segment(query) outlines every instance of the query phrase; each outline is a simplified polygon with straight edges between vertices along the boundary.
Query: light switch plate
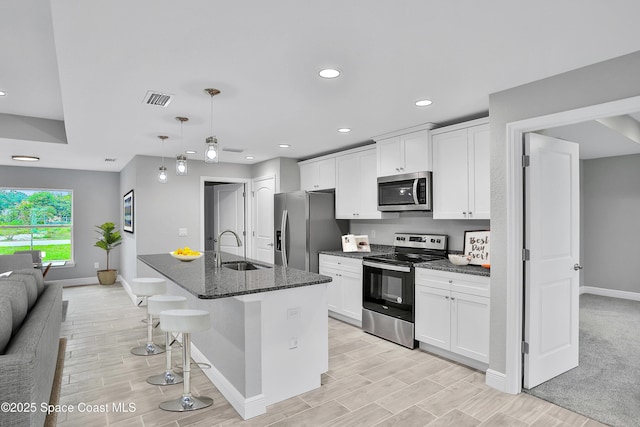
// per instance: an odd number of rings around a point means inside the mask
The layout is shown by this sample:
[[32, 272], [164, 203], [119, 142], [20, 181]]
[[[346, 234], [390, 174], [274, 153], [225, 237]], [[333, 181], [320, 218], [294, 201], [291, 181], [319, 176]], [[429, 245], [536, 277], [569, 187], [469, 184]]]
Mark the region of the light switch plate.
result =
[[179, 228], [178, 231], [178, 236], [183, 237], [187, 236], [187, 228]]

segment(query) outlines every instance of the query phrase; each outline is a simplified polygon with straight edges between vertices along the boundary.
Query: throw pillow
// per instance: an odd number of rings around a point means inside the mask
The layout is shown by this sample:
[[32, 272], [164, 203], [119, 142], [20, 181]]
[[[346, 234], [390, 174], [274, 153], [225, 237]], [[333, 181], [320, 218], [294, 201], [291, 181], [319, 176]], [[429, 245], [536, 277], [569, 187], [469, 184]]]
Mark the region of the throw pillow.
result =
[[37, 293], [39, 297], [44, 290], [44, 283], [43, 274], [40, 269], [32, 268], [22, 269], [13, 271], [14, 274], [26, 274], [34, 278], [37, 286]]

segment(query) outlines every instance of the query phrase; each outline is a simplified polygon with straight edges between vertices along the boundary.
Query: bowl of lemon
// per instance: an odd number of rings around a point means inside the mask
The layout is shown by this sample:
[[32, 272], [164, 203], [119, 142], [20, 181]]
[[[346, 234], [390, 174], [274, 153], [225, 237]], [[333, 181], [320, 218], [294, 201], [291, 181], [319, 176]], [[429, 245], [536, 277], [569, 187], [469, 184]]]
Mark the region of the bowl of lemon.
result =
[[169, 254], [180, 261], [186, 261], [184, 262], [192, 261], [201, 257], [202, 253], [198, 251], [191, 250], [189, 247], [179, 248]]

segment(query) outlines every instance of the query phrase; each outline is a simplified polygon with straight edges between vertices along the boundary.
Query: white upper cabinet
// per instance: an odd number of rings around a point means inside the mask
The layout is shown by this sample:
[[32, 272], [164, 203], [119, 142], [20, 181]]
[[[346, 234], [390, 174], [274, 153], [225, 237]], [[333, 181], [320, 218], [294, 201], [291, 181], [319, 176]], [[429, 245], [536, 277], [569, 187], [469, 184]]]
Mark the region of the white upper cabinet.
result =
[[377, 177], [424, 171], [431, 171], [431, 154], [428, 130], [421, 130], [401, 135], [393, 136], [386, 138], [376, 139], [377, 165]]
[[337, 219], [379, 219], [399, 216], [395, 214], [383, 213], [377, 210], [377, 187], [376, 164], [376, 148], [348, 150], [348, 153], [336, 157], [336, 187], [335, 198]]
[[336, 174], [335, 165], [335, 157], [325, 159], [301, 162], [299, 163], [300, 173], [300, 184], [301, 190], [311, 191], [331, 189], [335, 188], [335, 178]]
[[486, 119], [480, 119], [472, 122], [434, 130], [432, 134], [433, 164], [433, 219], [490, 219], [489, 126]]

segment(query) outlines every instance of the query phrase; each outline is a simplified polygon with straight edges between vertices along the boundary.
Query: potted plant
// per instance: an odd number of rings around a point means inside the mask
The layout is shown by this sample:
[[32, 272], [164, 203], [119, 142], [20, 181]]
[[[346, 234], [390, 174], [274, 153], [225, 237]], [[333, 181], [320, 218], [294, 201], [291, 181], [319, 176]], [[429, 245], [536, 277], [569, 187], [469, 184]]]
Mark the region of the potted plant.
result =
[[100, 285], [111, 285], [116, 281], [117, 275], [117, 270], [109, 268], [109, 257], [111, 250], [120, 245], [122, 240], [121, 233], [117, 230], [115, 230], [115, 226], [113, 222], [106, 222], [96, 227], [96, 232], [99, 233], [100, 237], [96, 242], [94, 246], [102, 249], [106, 251], [107, 262], [105, 270], [98, 270], [97, 274]]

